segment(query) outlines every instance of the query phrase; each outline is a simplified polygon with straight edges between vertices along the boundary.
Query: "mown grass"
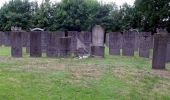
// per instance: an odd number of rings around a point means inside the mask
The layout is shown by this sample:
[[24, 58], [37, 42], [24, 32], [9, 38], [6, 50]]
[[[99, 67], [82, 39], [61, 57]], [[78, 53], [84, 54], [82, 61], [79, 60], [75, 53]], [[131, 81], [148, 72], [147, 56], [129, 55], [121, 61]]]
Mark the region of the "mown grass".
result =
[[27, 56], [24, 49], [24, 58], [14, 58], [10, 57], [10, 49], [6, 47], [1, 47], [0, 50], [0, 100], [170, 100], [170, 63], [167, 63], [166, 70], [161, 71], [159, 70], [151, 70], [151, 58], [147, 59], [138, 57], [137, 54], [133, 57], [117, 56], [108, 56], [108, 51], [106, 48], [106, 54], [105, 58], [91, 58], [79, 60], [75, 60], [74, 58], [49, 58], [45, 57], [39, 58], [30, 58], [28, 55]]

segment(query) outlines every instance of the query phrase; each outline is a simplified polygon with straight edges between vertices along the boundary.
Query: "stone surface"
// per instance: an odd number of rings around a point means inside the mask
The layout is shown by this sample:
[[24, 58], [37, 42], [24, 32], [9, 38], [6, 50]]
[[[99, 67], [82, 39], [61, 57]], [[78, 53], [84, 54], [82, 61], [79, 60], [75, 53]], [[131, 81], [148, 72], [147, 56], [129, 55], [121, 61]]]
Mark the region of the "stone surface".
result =
[[166, 60], [166, 56], [167, 44], [167, 36], [166, 36], [159, 34], [155, 34], [154, 39], [154, 46], [153, 51], [152, 64], [152, 68], [155, 69], [165, 69]]
[[4, 36], [3, 38], [3, 32], [0, 32], [0, 46], [4, 45], [3, 44], [4, 39], [3, 41]]
[[166, 58], [166, 62], [170, 62], [170, 33], [169, 33], [167, 45], [167, 49]]
[[95, 46], [104, 46], [104, 29], [99, 25], [95, 25], [92, 30], [92, 45]]
[[44, 31], [42, 31], [41, 34], [41, 46], [42, 52], [46, 52], [47, 46], [47, 36], [48, 32]]
[[121, 33], [119, 32], [113, 32], [109, 33], [109, 54], [112, 55], [120, 55], [121, 41]]
[[109, 46], [109, 33], [106, 34], [105, 43], [108, 48]]
[[103, 58], [104, 56], [104, 51], [105, 47], [103, 46], [92, 46], [91, 49], [92, 53], [91, 51], [91, 56], [94, 57], [99, 57]]
[[64, 37], [65, 33], [63, 32], [48, 32], [47, 39], [47, 56], [50, 57], [58, 57], [60, 55], [59, 52], [60, 45], [63, 45], [58, 43], [60, 42], [59, 39], [60, 37]]
[[122, 47], [123, 45], [122, 49], [123, 47], [122, 54], [122, 55], [127, 56], [134, 56], [135, 44], [135, 32], [124, 32], [123, 35], [123, 43]]
[[10, 43], [11, 38], [10, 40], [11, 36], [10, 38], [10, 32], [4, 32], [4, 45], [7, 46], [11, 46], [11, 41]]
[[30, 56], [33, 57], [41, 57], [42, 56], [41, 43], [41, 32], [39, 31], [34, 31], [30, 33]]
[[71, 51], [74, 55], [76, 53], [77, 45], [77, 38], [78, 32], [76, 31], [68, 31], [68, 36], [69, 36], [73, 37], [71, 39]]
[[139, 52], [139, 56], [142, 57], [149, 58], [149, 54], [150, 44], [152, 41], [152, 36], [150, 32], [140, 32], [140, 39]]
[[61, 57], [65, 57], [70, 55], [71, 53], [71, 37], [62, 37], [61, 36], [60, 41], [59, 43], [63, 45], [60, 45], [60, 52], [59, 50], [60, 54], [59, 56]]
[[21, 32], [12, 32], [11, 35], [11, 56], [14, 57], [22, 57], [22, 45]]

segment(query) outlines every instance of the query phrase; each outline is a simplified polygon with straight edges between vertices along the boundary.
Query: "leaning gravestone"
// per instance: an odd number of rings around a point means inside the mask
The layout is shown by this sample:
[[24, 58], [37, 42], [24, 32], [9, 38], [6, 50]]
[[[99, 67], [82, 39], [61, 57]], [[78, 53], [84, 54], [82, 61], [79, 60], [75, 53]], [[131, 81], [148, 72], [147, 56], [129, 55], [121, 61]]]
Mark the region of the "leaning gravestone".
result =
[[159, 30], [157, 34], [155, 34], [154, 39], [154, 46], [153, 51], [152, 64], [152, 68], [155, 69], [165, 69], [166, 60], [166, 56], [167, 44], [167, 35], [166, 31], [162, 30]]
[[76, 54], [77, 42], [77, 38], [78, 32], [76, 31], [68, 31], [68, 36], [71, 37], [71, 52], [75, 54], [74, 55]]
[[151, 37], [151, 33], [149, 32], [140, 32], [140, 39], [139, 52], [139, 56], [142, 57], [149, 58], [149, 54], [150, 44], [152, 40]]
[[60, 55], [59, 51], [60, 47], [60, 45], [63, 45], [58, 42], [60, 42], [59, 39], [60, 37], [64, 37], [65, 35], [65, 33], [63, 32], [48, 32], [47, 39], [47, 56], [50, 57], [56, 57]]
[[170, 62], [170, 34], [169, 32], [168, 38], [167, 47], [166, 60], [168, 62]]
[[135, 44], [135, 32], [129, 32], [131, 31], [127, 32], [124, 32], [123, 35], [123, 46], [122, 44], [123, 48], [122, 46], [123, 49], [122, 54], [125, 56], [134, 56]]
[[71, 37], [61, 37], [59, 41], [61, 41], [58, 43], [62, 44], [60, 46], [60, 50], [59, 48], [60, 52], [59, 50], [60, 54], [59, 56], [61, 57], [65, 57], [70, 55], [71, 53]]
[[92, 44], [91, 51], [91, 55], [95, 57], [104, 57], [104, 29], [99, 25], [95, 25], [93, 29], [92, 30]]
[[121, 41], [121, 33], [119, 32], [112, 32], [107, 34], [109, 34], [109, 54], [112, 55], [120, 55]]
[[12, 57], [22, 57], [22, 45], [21, 32], [12, 32], [11, 35], [11, 53]]
[[41, 57], [42, 55], [41, 42], [41, 33], [42, 29], [36, 28], [34, 29], [32, 29], [30, 35], [30, 56], [33, 57]]

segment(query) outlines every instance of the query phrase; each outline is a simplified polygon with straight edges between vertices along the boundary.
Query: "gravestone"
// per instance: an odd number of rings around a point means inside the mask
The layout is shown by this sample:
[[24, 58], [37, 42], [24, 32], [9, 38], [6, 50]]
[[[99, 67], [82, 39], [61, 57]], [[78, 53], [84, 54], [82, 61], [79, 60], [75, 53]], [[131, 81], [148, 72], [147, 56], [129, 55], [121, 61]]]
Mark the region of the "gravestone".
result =
[[152, 40], [152, 38], [151, 40], [152, 36], [150, 32], [140, 32], [140, 41], [139, 52], [139, 56], [142, 57], [149, 58], [149, 54], [150, 44]]
[[10, 46], [11, 44], [10, 39], [11, 41], [10, 37], [11, 39], [10, 34], [10, 32], [4, 32], [4, 45], [6, 46]]
[[3, 44], [3, 32], [0, 32], [0, 46], [4, 45]]
[[166, 56], [167, 44], [167, 37], [166, 32], [161, 30], [161, 31], [158, 32], [160, 33], [155, 34], [154, 39], [154, 46], [153, 51], [152, 64], [152, 68], [155, 69], [165, 69], [166, 60]]
[[76, 38], [77, 44], [75, 56], [83, 56], [90, 55], [91, 51], [92, 36], [91, 32], [81, 31], [83, 32], [79, 32], [77, 35], [77, 40]]
[[33, 57], [41, 57], [42, 56], [41, 43], [41, 31], [32, 31], [30, 34], [30, 56]]
[[26, 45], [26, 53], [30, 53], [30, 32], [27, 32], [27, 36], [26, 41], [27, 42]]
[[109, 54], [112, 55], [120, 55], [121, 41], [121, 33], [119, 32], [113, 32], [109, 33]]
[[22, 57], [22, 45], [21, 32], [12, 32], [11, 35], [11, 56], [14, 57]]
[[71, 52], [75, 54], [74, 55], [76, 54], [77, 44], [77, 38], [78, 32], [76, 31], [68, 31], [68, 36], [72, 37], [71, 40]]
[[139, 32], [135, 32], [135, 49], [137, 52], [140, 46], [140, 36]]
[[123, 35], [123, 44], [122, 47], [123, 45], [122, 49], [123, 47], [122, 55], [127, 56], [134, 56], [135, 44], [135, 32], [129, 32], [131, 31], [128, 32], [124, 32]]
[[93, 29], [92, 30], [92, 43], [91, 52], [91, 56], [96, 57], [105, 57], [103, 56], [104, 54], [104, 29], [99, 25], [95, 25]]
[[41, 46], [42, 52], [46, 52], [47, 44], [47, 36], [48, 32], [42, 31], [41, 34]]
[[63, 32], [48, 32], [47, 39], [47, 56], [50, 57], [56, 57], [60, 55], [59, 48], [60, 50], [60, 45], [64, 45], [62, 44], [60, 44], [60, 40], [59, 39], [60, 37], [64, 37], [65, 35], [65, 33]]
[[166, 62], [170, 62], [170, 32], [168, 36], [167, 49], [166, 58]]
[[62, 37], [58, 40], [61, 41], [58, 43], [62, 44], [60, 46], [60, 50], [59, 48], [60, 52], [59, 50], [60, 54], [59, 56], [62, 57], [66, 57], [70, 55], [71, 53], [71, 37]]

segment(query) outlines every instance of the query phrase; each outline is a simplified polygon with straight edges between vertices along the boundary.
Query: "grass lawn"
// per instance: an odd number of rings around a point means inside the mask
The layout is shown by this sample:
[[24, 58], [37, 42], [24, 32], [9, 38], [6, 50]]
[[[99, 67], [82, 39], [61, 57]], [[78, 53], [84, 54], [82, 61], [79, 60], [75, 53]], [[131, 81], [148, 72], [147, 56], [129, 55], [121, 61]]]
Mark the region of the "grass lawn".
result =
[[106, 55], [104, 59], [98, 58], [91, 58], [79, 60], [75, 60], [74, 58], [48, 58], [44, 57], [40, 58], [31, 58], [25, 53], [23, 58], [10, 58], [10, 48], [4, 47], [0, 47], [0, 100], [170, 100], [170, 63], [167, 63], [166, 70], [151, 70], [151, 58], [147, 59], [138, 57], [137, 54], [133, 57], [117, 56], [109, 56], [107, 53], [108, 51], [106, 50]]

